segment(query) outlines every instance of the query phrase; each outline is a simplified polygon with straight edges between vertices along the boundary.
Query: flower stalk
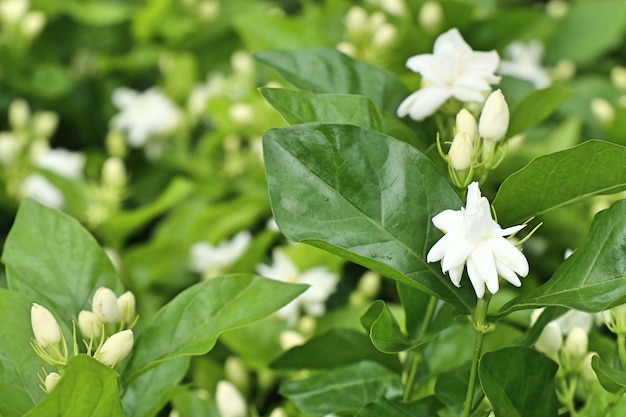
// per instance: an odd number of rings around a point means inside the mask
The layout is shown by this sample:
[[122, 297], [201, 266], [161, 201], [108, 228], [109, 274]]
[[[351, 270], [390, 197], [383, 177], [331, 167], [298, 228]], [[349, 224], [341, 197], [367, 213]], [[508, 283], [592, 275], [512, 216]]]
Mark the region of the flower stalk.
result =
[[493, 325], [487, 322], [487, 315], [489, 303], [492, 295], [487, 292], [482, 300], [479, 299], [479, 304], [476, 312], [474, 324], [475, 334], [476, 337], [473, 352], [472, 362], [468, 384], [468, 388], [464, 405], [463, 417], [469, 417], [473, 407], [473, 400], [474, 392], [477, 380], [477, 376], [479, 363], [482, 353], [482, 348], [485, 335], [493, 331]]

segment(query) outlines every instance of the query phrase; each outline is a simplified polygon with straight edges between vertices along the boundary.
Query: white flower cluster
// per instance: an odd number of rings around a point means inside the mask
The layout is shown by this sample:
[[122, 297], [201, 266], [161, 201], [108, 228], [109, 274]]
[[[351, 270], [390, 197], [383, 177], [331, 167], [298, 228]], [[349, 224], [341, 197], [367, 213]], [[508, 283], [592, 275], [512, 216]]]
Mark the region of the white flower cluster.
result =
[[192, 245], [191, 250], [191, 254], [190, 267], [194, 272], [202, 274], [205, 279], [210, 279], [216, 277], [222, 273], [243, 255], [252, 240], [252, 234], [248, 231], [241, 231], [235, 235], [232, 239], [220, 241], [216, 246], [205, 242], [198, 242]]
[[[131, 352], [134, 342], [134, 334], [130, 328], [136, 323], [135, 298], [131, 292], [126, 292], [118, 298], [109, 288], [101, 287], [96, 292], [92, 301], [93, 311], [82, 310], [78, 317], [78, 326], [84, 337], [83, 341], [87, 349], [87, 353], [105, 365], [113, 367], [125, 358]], [[46, 373], [45, 378], [40, 377], [45, 391], [50, 392], [61, 378], [61, 372], [66, 365], [69, 358], [67, 344], [60, 326], [52, 313], [41, 305], [34, 303], [31, 309], [31, 324], [34, 336], [30, 345], [45, 362], [58, 368], [59, 372]], [[78, 354], [76, 341], [74, 341], [74, 355]]]

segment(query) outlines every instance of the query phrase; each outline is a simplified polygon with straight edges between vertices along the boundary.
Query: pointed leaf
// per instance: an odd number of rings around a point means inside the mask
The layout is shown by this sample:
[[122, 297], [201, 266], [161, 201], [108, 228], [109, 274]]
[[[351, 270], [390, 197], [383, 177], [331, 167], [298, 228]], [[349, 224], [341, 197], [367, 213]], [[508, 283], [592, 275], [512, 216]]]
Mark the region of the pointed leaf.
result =
[[406, 403], [395, 400], [390, 400], [386, 398], [380, 398], [362, 408], [355, 417], [431, 417], [437, 415], [437, 411], [444, 406], [436, 398], [431, 396], [419, 400], [411, 403]]
[[234, 274], [220, 277], [191, 286], [159, 310], [138, 336], [128, 368], [129, 380], [158, 363], [184, 355], [199, 355], [208, 352], [214, 345], [219, 335], [224, 331], [244, 326], [271, 314], [303, 292], [307, 287], [303, 285], [289, 284], [248, 274]]
[[626, 302], [626, 238], [626, 200], [621, 200], [596, 215], [591, 225], [589, 233], [578, 250], [565, 260], [546, 283], [512, 300], [500, 309], [502, 314], [518, 309], [548, 306], [558, 306], [593, 312], [598, 312]]
[[532, 92], [523, 98], [511, 111], [511, 120], [508, 131], [508, 138], [526, 131], [533, 127], [545, 119], [558, 109], [561, 104], [572, 94], [572, 89], [561, 85], [555, 85], [545, 89]]
[[311, 244], [377, 271], [385, 276], [415, 287], [450, 302], [461, 312], [469, 312], [476, 303], [469, 284], [457, 289], [440, 271], [438, 265], [426, 263], [426, 254], [441, 234], [431, 223], [432, 217], [446, 209], [457, 209], [463, 205], [453, 190], [429, 159], [411, 146], [390, 137], [354, 126], [343, 125], [311, 124], [271, 130], [264, 135], [264, 148], [270, 198], [275, 218], [282, 232], [292, 240]]
[[529, 348], [521, 347], [511, 347], [502, 349], [484, 354], [480, 360], [479, 371], [480, 382], [485, 393], [492, 405], [495, 415], [511, 417], [556, 417], [558, 404], [555, 388], [555, 377], [558, 365], [544, 355]]
[[612, 393], [616, 393], [626, 390], [626, 371], [613, 368], [604, 363], [597, 354], [592, 357], [592, 367], [596, 374], [600, 383], [604, 389]]
[[93, 237], [77, 220], [59, 211], [45, 206], [30, 199], [26, 199], [21, 204], [12, 228], [7, 238], [1, 260], [6, 266], [8, 287], [12, 290], [25, 294], [33, 300], [54, 311], [68, 323], [83, 309], [88, 308], [90, 299], [99, 286], [109, 287], [119, 294], [123, 289], [116, 272], [109, 259]]
[[626, 158], [626, 147], [603, 141], [591, 140], [569, 149], [533, 159], [528, 165], [505, 180], [501, 186], [493, 202], [499, 220], [502, 225], [516, 224], [555, 208], [576, 202], [593, 195], [615, 193], [626, 189], [626, 170], [624, 162]]
[[23, 417], [55, 417], [59, 416], [76, 417], [103, 417], [122, 416], [123, 412], [119, 396], [119, 390], [117, 382], [118, 373], [84, 353], [70, 359], [64, 372], [56, 387], [40, 402]]
[[364, 361], [301, 380], [289, 381], [283, 384], [280, 389], [280, 393], [295, 403], [302, 412], [309, 414], [325, 414], [333, 412], [355, 412], [365, 405], [383, 396], [388, 398], [400, 394], [402, 385], [399, 375], [374, 362]]
[[302, 89], [320, 93], [334, 93], [357, 94], [363, 95], [370, 99], [379, 109], [395, 113], [399, 104], [409, 93], [407, 89], [397, 76], [388, 70], [355, 60], [345, 55], [333, 48], [318, 47], [309, 49], [285, 51], [261, 51], [254, 54], [255, 58], [265, 64], [278, 70], [284, 78], [295, 86]]

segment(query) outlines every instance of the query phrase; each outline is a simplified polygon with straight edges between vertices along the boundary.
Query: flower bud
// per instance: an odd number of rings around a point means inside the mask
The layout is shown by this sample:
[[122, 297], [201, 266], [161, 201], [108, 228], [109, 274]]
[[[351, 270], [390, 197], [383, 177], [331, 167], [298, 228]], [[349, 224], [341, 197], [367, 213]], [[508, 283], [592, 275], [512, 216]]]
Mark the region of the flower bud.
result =
[[615, 110], [609, 101], [603, 98], [593, 98], [590, 103], [590, 108], [591, 112], [596, 119], [600, 122], [605, 125], [610, 125], [614, 121], [615, 117]]
[[0, 17], [4, 20], [9, 23], [15, 23], [22, 19], [22, 18], [27, 11], [29, 6], [28, 0], [4, 0], [0, 2]]
[[119, 321], [127, 324], [131, 324], [135, 320], [136, 314], [136, 300], [134, 294], [130, 291], [128, 291], [123, 294], [117, 299], [117, 303], [119, 314]]
[[554, 359], [558, 357], [558, 353], [561, 348], [563, 341], [563, 335], [557, 323], [553, 321], [548, 323], [544, 328], [540, 336], [535, 344], [535, 349], [540, 352], [541, 352]]
[[14, 162], [22, 150], [22, 146], [19, 140], [12, 133], [8, 132], [0, 132], [0, 164], [5, 165], [9, 165]]
[[372, 45], [379, 47], [386, 47], [390, 45], [394, 42], [397, 37], [397, 28], [393, 24], [385, 22], [377, 28], [373, 35], [372, 40]]
[[50, 346], [58, 344], [62, 339], [62, 333], [57, 321], [49, 310], [39, 304], [33, 303], [31, 309], [31, 324], [36, 341], [44, 349]]
[[456, 114], [456, 132], [463, 132], [467, 133], [469, 139], [473, 143], [476, 138], [478, 134], [478, 129], [476, 120], [474, 117], [467, 109], [464, 108]]
[[21, 28], [22, 34], [28, 38], [33, 38], [40, 34], [44, 27], [46, 23], [46, 17], [44, 13], [39, 11], [29, 11], [24, 17], [21, 23]]
[[581, 363], [580, 372], [584, 380], [589, 383], [592, 383], [597, 380], [597, 375], [593, 369], [592, 364], [592, 357], [598, 354], [595, 352], [588, 352], [586, 356], [583, 359]]
[[365, 9], [359, 6], [352, 6], [348, 11], [345, 18], [345, 24], [347, 32], [356, 38], [360, 38], [367, 29], [368, 25], [368, 15]]
[[246, 390], [249, 384], [249, 377], [247, 369], [245, 364], [242, 359], [236, 356], [230, 356], [225, 360], [224, 365], [224, 373], [227, 379], [232, 382], [235, 386], [244, 391]]
[[104, 162], [102, 168], [102, 181], [104, 185], [109, 186], [113, 188], [121, 188], [125, 186], [127, 181], [127, 174], [126, 169], [124, 163], [120, 158], [116, 157], [108, 157]]
[[225, 380], [222, 380], [218, 382], [215, 395], [217, 408], [221, 417], [245, 417], [247, 414], [247, 405], [241, 394], [233, 384]]
[[100, 319], [92, 311], [82, 310], [78, 316], [78, 325], [81, 332], [84, 338], [88, 340], [95, 339], [100, 339], [102, 332], [102, 323]]
[[104, 323], [116, 323], [119, 319], [119, 313], [116, 294], [111, 289], [104, 287], [97, 288], [97, 290], [93, 298], [92, 305], [93, 303], [92, 309], [96, 316]]
[[505, 137], [509, 123], [509, 109], [504, 97], [500, 89], [499, 89], [490, 94], [486, 101], [481, 114], [478, 126], [479, 134], [485, 139], [497, 142], [501, 140]]
[[611, 82], [617, 89], [622, 90], [626, 90], [626, 67], [616, 66], [611, 69], [610, 77]]
[[294, 347], [302, 345], [306, 342], [306, 340], [303, 335], [296, 331], [292, 330], [284, 330], [280, 335], [280, 344], [283, 350], [288, 350]]
[[114, 334], [107, 339], [98, 352], [93, 356], [102, 363], [108, 366], [113, 367], [127, 356], [132, 349], [134, 342], [134, 335], [132, 330], [128, 329]]
[[16, 130], [22, 129], [26, 126], [30, 119], [31, 115], [30, 108], [28, 104], [24, 99], [19, 98], [12, 101], [9, 107], [9, 112], [8, 116], [9, 122], [12, 128]]
[[472, 162], [473, 150], [473, 145], [466, 132], [460, 130], [455, 136], [449, 150], [448, 156], [450, 159], [450, 163], [456, 171], [464, 171], [470, 168]]
[[443, 21], [443, 9], [440, 3], [436, 1], [426, 1], [420, 9], [418, 16], [418, 20], [421, 26], [429, 32], [433, 33], [438, 32], [441, 25]]
[[55, 112], [49, 111], [42, 111], [36, 112], [33, 116], [33, 130], [37, 138], [50, 138], [56, 129], [58, 124], [59, 117]]
[[588, 333], [582, 328], [576, 325], [570, 332], [567, 337], [565, 341], [565, 349], [568, 353], [572, 359], [581, 359], [587, 354], [588, 346]]
[[59, 374], [55, 372], [51, 372], [46, 376], [44, 386], [45, 384], [45, 388], [48, 393], [52, 391], [56, 386], [61, 378], [60, 374]]

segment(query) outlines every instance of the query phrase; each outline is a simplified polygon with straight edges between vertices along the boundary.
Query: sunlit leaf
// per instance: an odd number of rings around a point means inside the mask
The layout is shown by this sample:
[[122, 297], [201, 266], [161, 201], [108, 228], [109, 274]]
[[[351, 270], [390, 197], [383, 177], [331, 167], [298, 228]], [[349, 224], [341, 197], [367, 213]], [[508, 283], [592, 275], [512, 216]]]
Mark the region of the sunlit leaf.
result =
[[592, 367], [595, 372], [602, 387], [611, 393], [615, 393], [626, 390], [626, 371], [613, 368], [604, 363], [599, 357], [598, 355], [592, 356]]

